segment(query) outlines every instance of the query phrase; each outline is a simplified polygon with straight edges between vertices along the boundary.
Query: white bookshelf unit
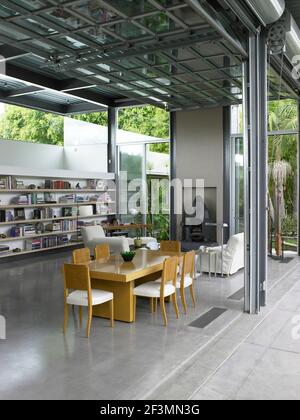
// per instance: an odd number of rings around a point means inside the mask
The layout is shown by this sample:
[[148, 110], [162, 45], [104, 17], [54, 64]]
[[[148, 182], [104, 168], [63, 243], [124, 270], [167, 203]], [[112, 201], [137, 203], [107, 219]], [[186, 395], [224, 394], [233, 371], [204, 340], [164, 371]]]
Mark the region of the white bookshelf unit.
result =
[[100, 224], [110, 216], [116, 216], [116, 198], [115, 175], [108, 173], [97, 173], [49, 170], [41, 171], [24, 168], [6, 167], [0, 166], [0, 259], [22, 255], [43, 252], [48, 250], [61, 249], [81, 245], [80, 228], [86, 226]]

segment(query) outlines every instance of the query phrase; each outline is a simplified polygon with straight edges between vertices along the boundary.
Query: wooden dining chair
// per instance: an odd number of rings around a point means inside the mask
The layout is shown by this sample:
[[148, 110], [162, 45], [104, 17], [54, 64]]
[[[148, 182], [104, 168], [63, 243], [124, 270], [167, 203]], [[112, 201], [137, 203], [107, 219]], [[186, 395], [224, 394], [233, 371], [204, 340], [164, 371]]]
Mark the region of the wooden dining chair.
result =
[[91, 262], [91, 258], [90, 249], [88, 248], [81, 248], [83, 249], [78, 249], [73, 251], [73, 264], [87, 264]]
[[[64, 335], [67, 331], [69, 312], [69, 305], [79, 306], [80, 308], [84, 307], [88, 307], [88, 318], [86, 332], [88, 338], [90, 334], [92, 318], [92, 307], [109, 302], [110, 304], [110, 317], [111, 327], [114, 327], [114, 298], [113, 293], [95, 289], [91, 289], [91, 280], [88, 266], [85, 264], [80, 265], [78, 264], [65, 264], [64, 267]], [[69, 290], [73, 290], [70, 294]]]
[[167, 258], [164, 262], [162, 277], [160, 282], [155, 281], [146, 283], [139, 286], [134, 289], [134, 321], [136, 318], [136, 304], [137, 296], [149, 298], [153, 300], [160, 299], [160, 303], [162, 315], [164, 320], [164, 325], [167, 326], [168, 324], [167, 316], [165, 306], [165, 297], [171, 297], [173, 302], [177, 319], [179, 318], [179, 312], [177, 303], [176, 292], [177, 273], [178, 261], [178, 257], [170, 257], [172, 258]]
[[109, 258], [110, 256], [110, 248], [108, 244], [105, 244], [101, 245], [97, 245], [94, 252], [95, 260], [97, 261], [103, 259]]
[[178, 241], [161, 241], [160, 246], [161, 253], [162, 252], [169, 252], [180, 253], [181, 251], [181, 243]]
[[176, 286], [177, 289], [180, 289], [180, 293], [182, 302], [184, 309], [186, 315], [187, 313], [187, 306], [185, 292], [185, 288], [189, 288], [194, 308], [196, 305], [196, 301], [194, 288], [195, 268], [195, 259], [196, 255], [194, 250], [185, 254], [184, 257], [181, 272], [178, 276]]

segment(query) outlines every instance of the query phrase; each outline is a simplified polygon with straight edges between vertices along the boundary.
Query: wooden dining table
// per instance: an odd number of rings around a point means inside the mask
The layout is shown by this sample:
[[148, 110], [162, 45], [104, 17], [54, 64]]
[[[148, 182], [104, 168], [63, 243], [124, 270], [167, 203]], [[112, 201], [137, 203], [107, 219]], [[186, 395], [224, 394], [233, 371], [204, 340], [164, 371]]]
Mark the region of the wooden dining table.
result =
[[[134, 322], [134, 287], [146, 282], [152, 281], [161, 277], [164, 262], [167, 257], [174, 256], [182, 257], [183, 253], [166, 253], [159, 251], [153, 251], [142, 249], [137, 251], [134, 259], [132, 263], [124, 262], [121, 256], [112, 256], [109, 258], [91, 262], [89, 265], [91, 280], [93, 289], [98, 289], [112, 292], [114, 294], [115, 320], [131, 323]], [[108, 304], [93, 307], [93, 316], [108, 318], [110, 317], [110, 310]]]

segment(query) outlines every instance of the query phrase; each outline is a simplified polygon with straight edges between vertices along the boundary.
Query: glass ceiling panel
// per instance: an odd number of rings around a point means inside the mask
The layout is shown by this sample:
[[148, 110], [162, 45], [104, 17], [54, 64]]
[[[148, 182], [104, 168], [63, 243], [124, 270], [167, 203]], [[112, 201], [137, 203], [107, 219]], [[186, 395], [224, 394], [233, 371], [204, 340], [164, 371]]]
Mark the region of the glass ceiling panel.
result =
[[[132, 0], [109, 0], [109, 4], [127, 15], [131, 17], [142, 13], [146, 13], [157, 10], [157, 9], [146, 0], [138, 0], [140, 1]], [[159, 0], [158, 3], [162, 3]]]
[[136, 39], [144, 36], [148, 33], [144, 30], [131, 23], [127, 22], [126, 23], [122, 23], [114, 25], [113, 27], [116, 34], [129, 40]]
[[[90, 28], [85, 30], [84, 32], [88, 35], [93, 38], [93, 40], [100, 44], [101, 45], [105, 45], [110, 44], [115, 42], [116, 40], [115, 38], [102, 31], [101, 30], [99, 27], [92, 27]], [[76, 38], [75, 34], [74, 37]]]
[[116, 14], [103, 8], [97, 1], [92, 1], [84, 2], [84, 4], [80, 5], [74, 7], [74, 10], [82, 14], [82, 15], [92, 19], [97, 23], [104, 23], [109, 22], [118, 17]]
[[22, 20], [18, 21], [18, 26], [22, 27], [36, 33], [37, 35], [44, 36], [51, 35], [57, 33], [57, 32], [52, 29], [50, 29], [44, 25], [38, 22], [33, 19], [25, 19], [27, 20]]
[[152, 31], [156, 33], [162, 33], [167, 32], [178, 29], [180, 27], [174, 21], [174, 20], [169, 19], [167, 15], [162, 13], [161, 13], [151, 16], [145, 17], [139, 20], [138, 21], [143, 25]]
[[0, 16], [3, 17], [8, 17], [17, 15], [17, 13], [10, 9], [0, 4]]

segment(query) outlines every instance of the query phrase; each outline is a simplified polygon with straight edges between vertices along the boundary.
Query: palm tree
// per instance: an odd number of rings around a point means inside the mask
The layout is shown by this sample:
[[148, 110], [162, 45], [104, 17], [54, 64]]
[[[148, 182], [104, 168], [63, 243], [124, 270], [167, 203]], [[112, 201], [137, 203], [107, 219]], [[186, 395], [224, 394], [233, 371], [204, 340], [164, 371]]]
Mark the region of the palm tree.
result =
[[[275, 200], [273, 206], [275, 210], [274, 215], [275, 219], [273, 221], [275, 225], [276, 241], [275, 248], [278, 256], [282, 256], [282, 222], [286, 216], [286, 207], [290, 211], [296, 208], [297, 192], [295, 188], [294, 180], [291, 181], [291, 174], [297, 174], [297, 152], [294, 150], [296, 145], [294, 136], [282, 135], [275, 135], [269, 143], [269, 158], [270, 164], [269, 175], [270, 179], [269, 186], [271, 199]], [[285, 101], [270, 102], [269, 107], [269, 131], [274, 132], [293, 130], [297, 128], [298, 120], [297, 105], [295, 101], [291, 100], [283, 100]]]

